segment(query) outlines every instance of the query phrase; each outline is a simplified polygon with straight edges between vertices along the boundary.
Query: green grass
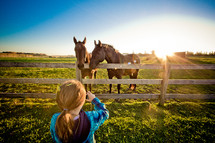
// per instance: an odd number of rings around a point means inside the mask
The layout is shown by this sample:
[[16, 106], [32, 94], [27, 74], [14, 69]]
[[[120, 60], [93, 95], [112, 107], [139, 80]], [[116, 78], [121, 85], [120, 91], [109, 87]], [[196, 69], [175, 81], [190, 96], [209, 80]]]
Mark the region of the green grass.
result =
[[[71, 79], [75, 79], [75, 69], [61, 68], [40, 68], [6, 67], [0, 67], [0, 78], [58, 78]], [[0, 92], [13, 92], [17, 93], [34, 92], [32, 93], [38, 92], [42, 92], [55, 93], [57, 85], [32, 84], [6, 84], [0, 83]], [[215, 70], [171, 70], [170, 79], [215, 79]], [[166, 93], [182, 93], [187, 94], [191, 93], [196, 94], [214, 93], [215, 89], [215, 85], [169, 85]], [[76, 60], [76, 58], [0, 58], [0, 61], [21, 62], [56, 62], [65, 63], [63, 62], [74, 63]], [[135, 92], [128, 90], [129, 85], [121, 85], [121, 93], [160, 93], [160, 85], [137, 85], [137, 88]], [[214, 60], [215, 58], [207, 57], [201, 56], [203, 57], [189, 57], [181, 62], [180, 59], [169, 59], [171, 63], [178, 64], [188, 64], [192, 63], [197, 64], [199, 63], [204, 64], [215, 63]], [[158, 69], [141, 69], [139, 72], [138, 79], [162, 79], [162, 70]], [[109, 85], [93, 85], [92, 91], [95, 93], [108, 93], [109, 89]], [[154, 57], [141, 57], [141, 63], [150, 64], [159, 64], [161, 61]], [[104, 79], [108, 78], [107, 74], [107, 70], [103, 69], [99, 69], [97, 73], [97, 79]], [[112, 92], [117, 94], [117, 89], [116, 85], [113, 85]], [[122, 78], [129, 78], [129, 76], [126, 76]]]
[[[95, 135], [97, 142], [171, 142], [213, 142], [215, 139], [215, 116], [214, 112], [215, 106], [215, 101], [198, 101], [200, 100], [191, 101], [173, 100], [165, 103], [164, 107], [157, 106], [157, 101], [127, 100], [115, 100], [111, 99], [109, 100], [103, 100], [110, 113], [110, 118], [96, 131]], [[0, 142], [52, 142], [49, 130], [50, 120], [53, 114], [60, 111], [56, 104], [55, 100], [49, 99], [29, 99], [31, 98], [21, 99], [18, 98], [14, 99], [0, 98], [1, 102], [0, 108], [1, 112], [0, 121], [0, 130], [1, 134], [0, 138]], [[86, 111], [92, 110], [92, 104], [86, 103], [83, 108]]]
[[[147, 101], [127, 99], [128, 100], [111, 100], [103, 100], [110, 112], [110, 118], [99, 129], [95, 134], [97, 142], [214, 142], [215, 138], [215, 113], [214, 115], [215, 104], [214, 100], [208, 101], [192, 100], [190, 101], [176, 100], [167, 101], [163, 107], [157, 106], [157, 101]], [[49, 99], [14, 98], [16, 99], [0, 98], [1, 102], [0, 107], [0, 142], [52, 142], [49, 130], [51, 116], [55, 113], [60, 111], [57, 106], [55, 100]], [[75, 79], [75, 69], [59, 68], [33, 68], [11, 67], [0, 67], [0, 78], [68, 78]], [[55, 93], [58, 84], [8, 84], [0, 83], [0, 92], [13, 93]], [[169, 85], [166, 93], [197, 94], [215, 94], [215, 85]], [[170, 74], [170, 79], [215, 79], [215, 70], [172, 70]], [[76, 58], [4, 58], [0, 57], [0, 61], [21, 62], [43, 62], [74, 63]], [[128, 90], [129, 85], [121, 85], [121, 93], [160, 93], [160, 85], [137, 85], [136, 91], [134, 92]], [[174, 64], [215, 64], [215, 58], [207, 57], [190, 57], [182, 62], [176, 59], [170, 59], [170, 62]], [[139, 72], [138, 79], [162, 79], [162, 70], [156, 70], [144, 69]], [[93, 85], [92, 93], [107, 93], [109, 90], [109, 85]], [[161, 62], [157, 58], [149, 57], [141, 57], [141, 63], [150, 64], [158, 64]], [[108, 78], [107, 71], [103, 69], [98, 69], [97, 78]], [[83, 106], [85, 111], [93, 110], [91, 104], [87, 103]], [[112, 92], [117, 93], [117, 87], [113, 84]], [[130, 78], [127, 76], [124, 78]]]
[[75, 63], [76, 59], [77, 58], [47, 58], [31, 57], [25, 57], [27, 58], [23, 57], [0, 57], [0, 61], [13, 62], [30, 62], [45, 63]]

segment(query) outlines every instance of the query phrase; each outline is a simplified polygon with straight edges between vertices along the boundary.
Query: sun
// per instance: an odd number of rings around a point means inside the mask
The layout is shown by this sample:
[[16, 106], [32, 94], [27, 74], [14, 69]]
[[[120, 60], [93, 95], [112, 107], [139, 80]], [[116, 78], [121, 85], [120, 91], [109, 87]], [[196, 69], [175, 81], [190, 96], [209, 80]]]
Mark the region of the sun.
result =
[[156, 57], [158, 57], [160, 59], [166, 60], [166, 57], [169, 56], [173, 56], [174, 54], [174, 52], [172, 51], [167, 51], [163, 50], [165, 51], [160, 50], [156, 50], [155, 53]]

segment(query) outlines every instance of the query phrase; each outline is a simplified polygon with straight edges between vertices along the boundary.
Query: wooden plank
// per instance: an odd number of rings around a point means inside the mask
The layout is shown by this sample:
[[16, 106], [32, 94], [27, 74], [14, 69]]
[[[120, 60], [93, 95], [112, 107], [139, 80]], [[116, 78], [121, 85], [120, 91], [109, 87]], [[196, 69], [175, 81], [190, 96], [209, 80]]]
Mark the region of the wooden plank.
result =
[[[51, 68], [76, 68], [75, 63], [37, 63], [19, 62], [4, 62], [0, 61], [0, 67], [34, 67]], [[107, 69], [107, 68], [110, 69], [162, 69], [162, 65], [158, 64], [100, 64], [99, 63], [98, 68]], [[215, 64], [200, 64], [196, 65], [192, 64], [193, 65], [187, 65], [171, 64], [171, 69], [215, 69]], [[87, 64], [84, 65], [85, 68], [89, 68], [89, 65]]]
[[73, 63], [35, 63], [19, 62], [0, 62], [0, 67], [35, 67], [50, 68], [75, 68], [75, 64]]
[[215, 94], [167, 94], [166, 97], [166, 99], [215, 99]]
[[19, 83], [23, 83], [21, 84], [25, 83], [29, 83], [42, 84], [60, 84], [68, 80], [73, 80], [71, 79], [54, 79], [38, 78], [0, 78], [0, 83], [17, 83], [15, 84]]
[[[162, 65], [158, 64], [100, 64], [96, 67], [98, 68], [105, 69], [162, 69]], [[89, 64], [84, 64], [84, 68], [89, 68]]]
[[78, 64], [76, 60], [76, 80], [80, 81], [81, 82], [82, 82], [82, 78], [81, 71], [78, 67]]
[[[94, 94], [100, 99], [157, 99], [159, 95], [160, 94]], [[3, 98], [56, 98], [56, 94], [54, 93], [0, 93], [0, 97]]]
[[158, 99], [159, 94], [95, 94], [97, 98], [98, 97], [100, 99]]
[[[83, 84], [161, 84], [162, 79], [82, 79]], [[55, 79], [37, 78], [0, 78], [0, 83], [27, 83], [46, 84], [60, 84], [68, 80], [73, 80], [71, 79]], [[215, 80], [213, 79], [169, 79], [168, 84], [179, 84], [177, 85], [184, 84], [215, 84]]]
[[[94, 94], [100, 99], [158, 99], [160, 94]], [[0, 98], [49, 98], [54, 99], [56, 98], [56, 94], [54, 93], [0, 93]], [[166, 94], [166, 99], [215, 99], [215, 94]]]
[[163, 79], [161, 83], [161, 94], [159, 98], [160, 102], [158, 103], [162, 106], [163, 106], [165, 101], [166, 91], [168, 86], [168, 82], [170, 74], [170, 66], [168, 62], [168, 60], [165, 60], [164, 68], [163, 75]]
[[3, 98], [49, 98], [54, 99], [56, 98], [56, 94], [54, 93], [0, 93], [0, 97]]
[[176, 64], [178, 65], [174, 64], [171, 64], [171, 69], [215, 69], [215, 64], [202, 64], [194, 65], [196, 64], [188, 65], [180, 65]]
[[183, 84], [215, 84], [215, 80], [213, 79], [169, 79], [168, 85], [169, 84], [178, 84], [176, 85]]
[[[100, 64], [96, 67], [98, 68], [105, 69], [161, 69], [164, 67], [160, 64]], [[173, 69], [215, 69], [215, 64], [197, 64], [199, 65], [193, 64], [186, 65], [176, 64], [170, 64], [172, 70]], [[89, 68], [89, 65], [87, 64], [84, 65], [85, 68]]]
[[161, 84], [162, 79], [82, 79], [83, 84]]

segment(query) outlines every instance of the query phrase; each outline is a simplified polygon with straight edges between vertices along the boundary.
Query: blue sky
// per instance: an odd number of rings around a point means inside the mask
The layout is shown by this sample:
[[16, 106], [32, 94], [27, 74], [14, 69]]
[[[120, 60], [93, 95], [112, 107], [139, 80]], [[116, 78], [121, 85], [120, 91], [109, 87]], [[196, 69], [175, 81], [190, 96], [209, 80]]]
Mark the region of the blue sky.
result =
[[66, 1], [62, 0], [18, 0], [0, 0], [0, 52], [5, 51], [27, 52], [44, 53], [50, 55], [74, 55], [74, 50], [73, 35], [79, 40], [87, 39], [86, 47], [90, 53], [94, 47], [94, 40], [100, 40], [104, 43], [110, 44], [123, 53], [129, 53], [133, 52], [137, 53], [142, 52], [142, 53], [154, 50], [158, 52], [166, 52], [183, 51], [187, 50], [192, 51], [215, 51], [215, 0], [137, 0], [70, 0]]

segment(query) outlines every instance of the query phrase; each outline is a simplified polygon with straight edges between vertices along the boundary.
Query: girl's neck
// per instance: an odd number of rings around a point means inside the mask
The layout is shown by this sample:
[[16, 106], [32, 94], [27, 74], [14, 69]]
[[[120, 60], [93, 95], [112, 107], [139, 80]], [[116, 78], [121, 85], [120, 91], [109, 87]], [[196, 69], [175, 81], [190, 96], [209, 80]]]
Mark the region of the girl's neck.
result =
[[80, 109], [81, 111], [82, 106], [80, 106], [75, 109], [69, 111], [69, 113], [75, 116], [79, 115]]

